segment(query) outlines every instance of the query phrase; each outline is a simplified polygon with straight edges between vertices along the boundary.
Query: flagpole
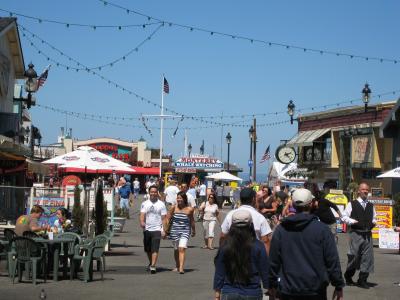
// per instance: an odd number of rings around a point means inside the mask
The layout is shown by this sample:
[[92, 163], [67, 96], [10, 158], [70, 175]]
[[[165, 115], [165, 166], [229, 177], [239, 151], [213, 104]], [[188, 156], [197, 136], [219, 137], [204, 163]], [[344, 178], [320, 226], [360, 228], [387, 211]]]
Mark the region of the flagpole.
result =
[[161, 106], [160, 123], [161, 121], [160, 128], [160, 152], [159, 171], [159, 178], [161, 181], [162, 171], [162, 162], [163, 144], [163, 128], [164, 110], [164, 82], [165, 78], [163, 73], [162, 80], [162, 89]]

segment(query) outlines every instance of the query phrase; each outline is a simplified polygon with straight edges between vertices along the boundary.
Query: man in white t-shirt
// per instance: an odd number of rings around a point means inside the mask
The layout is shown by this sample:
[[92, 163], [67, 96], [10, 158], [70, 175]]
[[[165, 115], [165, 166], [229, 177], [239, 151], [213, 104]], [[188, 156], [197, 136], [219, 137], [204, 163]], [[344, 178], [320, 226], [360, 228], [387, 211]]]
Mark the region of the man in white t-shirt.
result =
[[181, 191], [186, 193], [188, 200], [188, 202], [189, 206], [195, 208], [195, 211], [197, 207], [195, 199], [190, 192], [189, 194], [188, 191], [188, 185], [186, 183], [182, 183], [181, 186]]
[[257, 238], [263, 242], [268, 254], [269, 252], [270, 242], [272, 235], [272, 231], [267, 221], [264, 216], [257, 211], [254, 207], [256, 198], [256, 193], [253, 189], [249, 188], [244, 188], [240, 193], [241, 206], [238, 208], [229, 212], [226, 216], [221, 226], [221, 231], [220, 244], [223, 243], [224, 237], [229, 232], [232, 222], [232, 216], [235, 211], [240, 210], [244, 210], [249, 211], [252, 216], [253, 223]]
[[144, 237], [143, 241], [144, 245], [144, 249], [147, 254], [149, 262], [149, 269], [152, 275], [156, 273], [156, 266], [158, 255], [161, 237], [165, 237], [165, 233], [163, 229], [166, 225], [166, 217], [167, 211], [165, 205], [162, 201], [158, 199], [158, 187], [153, 185], [154, 186], [149, 187], [149, 193], [150, 199], [142, 203], [140, 213], [140, 225], [144, 230]]
[[134, 182], [133, 180], [133, 184], [134, 198], [136, 199], [138, 198], [140, 191], [140, 183], [138, 179], [139, 178], [135, 178]]
[[166, 195], [165, 202], [168, 210], [169, 208], [169, 207], [176, 204], [177, 192], [178, 194], [180, 190], [179, 189], [176, 185], [176, 181], [171, 179], [170, 184], [164, 191], [165, 195]]
[[206, 201], [207, 189], [207, 188], [204, 182], [203, 181], [199, 188], [200, 205], [204, 202]]

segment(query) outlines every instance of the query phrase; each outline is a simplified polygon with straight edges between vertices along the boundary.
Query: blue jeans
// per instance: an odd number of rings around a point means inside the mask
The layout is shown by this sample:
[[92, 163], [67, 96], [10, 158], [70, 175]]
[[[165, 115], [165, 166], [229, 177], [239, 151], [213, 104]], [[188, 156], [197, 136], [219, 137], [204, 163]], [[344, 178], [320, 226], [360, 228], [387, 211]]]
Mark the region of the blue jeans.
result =
[[231, 293], [227, 294], [222, 293], [221, 296], [221, 300], [262, 300], [263, 298], [263, 296], [251, 296], [236, 294]]
[[129, 210], [129, 199], [123, 198], [121, 198], [120, 201], [120, 208], [123, 209]]
[[137, 198], [139, 194], [140, 190], [141, 189], [134, 189], [134, 197]]

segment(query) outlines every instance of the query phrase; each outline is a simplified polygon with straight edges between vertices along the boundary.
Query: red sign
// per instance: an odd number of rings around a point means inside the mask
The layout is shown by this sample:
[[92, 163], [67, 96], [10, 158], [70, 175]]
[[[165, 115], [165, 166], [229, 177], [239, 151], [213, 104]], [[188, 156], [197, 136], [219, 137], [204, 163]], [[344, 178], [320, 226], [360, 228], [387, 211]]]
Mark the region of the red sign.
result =
[[80, 185], [81, 183], [81, 181], [79, 177], [75, 175], [69, 175], [65, 177], [64, 177], [62, 181], [62, 186], [70, 185], [74, 186], [76, 185]]
[[117, 145], [107, 144], [91, 144], [90, 146], [101, 152], [118, 152], [118, 147]]

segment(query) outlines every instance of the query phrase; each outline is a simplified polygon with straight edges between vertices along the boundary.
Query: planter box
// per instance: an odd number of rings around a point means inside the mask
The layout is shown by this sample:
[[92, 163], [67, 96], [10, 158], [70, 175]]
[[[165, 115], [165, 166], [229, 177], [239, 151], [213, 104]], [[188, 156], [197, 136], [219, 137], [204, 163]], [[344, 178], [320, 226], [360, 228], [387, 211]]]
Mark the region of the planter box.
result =
[[[114, 217], [114, 223], [113, 232], [120, 233], [124, 230], [123, 229], [126, 219], [125, 217]], [[108, 217], [108, 221], [110, 225], [111, 223], [111, 217]]]

